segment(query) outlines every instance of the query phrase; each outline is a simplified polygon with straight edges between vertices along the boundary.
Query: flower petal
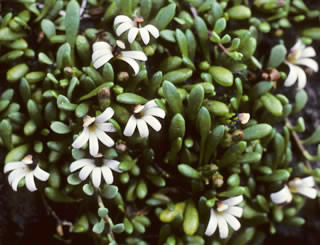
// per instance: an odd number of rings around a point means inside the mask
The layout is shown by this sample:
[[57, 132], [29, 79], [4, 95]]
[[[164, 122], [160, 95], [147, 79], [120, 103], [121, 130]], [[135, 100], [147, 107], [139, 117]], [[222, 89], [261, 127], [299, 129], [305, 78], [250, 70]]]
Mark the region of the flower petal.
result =
[[306, 74], [303, 69], [297, 66], [296, 66], [295, 70], [296, 68], [298, 75], [298, 89], [301, 89], [305, 87], [307, 80]]
[[133, 27], [129, 30], [128, 35], [128, 39], [129, 43], [131, 43], [136, 39], [137, 33], [138, 35], [139, 29], [137, 27]]
[[70, 172], [74, 172], [79, 169], [84, 167], [85, 166], [89, 164], [93, 164], [94, 162], [94, 160], [90, 159], [82, 159], [75, 161], [71, 163], [70, 168]]
[[26, 166], [25, 163], [24, 163], [20, 161], [16, 162], [10, 162], [6, 164], [5, 163], [4, 169], [4, 173], [6, 173], [10, 171], [14, 170], [18, 168], [22, 168]]
[[227, 204], [229, 206], [234, 206], [240, 204], [243, 200], [243, 196], [241, 195], [234, 197], [224, 200], [223, 203]]
[[125, 22], [121, 24], [117, 27], [116, 32], [117, 36], [119, 36], [125, 32], [126, 31], [134, 26], [134, 24], [130, 22]]
[[298, 73], [296, 67], [298, 67], [289, 63], [287, 63], [289, 67], [289, 73], [284, 83], [284, 86], [288, 87], [293, 85], [296, 81], [298, 77]]
[[[92, 156], [96, 156], [99, 152], [99, 148], [98, 139], [96, 133], [96, 132], [93, 132], [89, 134], [89, 149], [90, 153]], [[97, 131], [97, 129], [95, 130]]]
[[223, 216], [217, 215], [218, 223], [220, 238], [223, 239], [227, 238], [228, 236], [229, 231], [228, 230], [228, 225], [226, 221]]
[[232, 229], [236, 231], [240, 229], [241, 225], [239, 221], [233, 216], [230, 214], [226, 212], [225, 211], [222, 215], [223, 217], [232, 228]]
[[137, 125], [137, 121], [135, 117], [132, 115], [129, 119], [124, 130], [123, 134], [128, 137], [132, 136], [134, 132]]
[[110, 107], [109, 107], [105, 109], [103, 113], [102, 113], [98, 116], [96, 117], [95, 121], [98, 123], [102, 123], [107, 121], [112, 118], [112, 117], [114, 114], [114, 110]]
[[96, 125], [98, 126], [96, 127], [105, 132], [116, 132], [117, 130], [113, 124], [111, 123], [97, 123]]
[[232, 206], [228, 208], [225, 212], [226, 212], [236, 217], [240, 218], [242, 216], [243, 212], [243, 208], [235, 206]]
[[139, 71], [140, 68], [139, 65], [134, 59], [122, 56], [118, 56], [117, 58], [129, 64], [134, 71], [135, 75], [137, 75]]
[[212, 210], [214, 209], [210, 209], [210, 216], [208, 225], [206, 229], [205, 234], [207, 236], [212, 236], [215, 232], [217, 228], [218, 223], [217, 218], [214, 211]]
[[98, 138], [104, 145], [108, 147], [112, 147], [114, 144], [114, 143], [113, 139], [104, 132], [101, 130], [97, 128], [95, 132], [97, 137], [98, 137]]
[[107, 56], [111, 55], [113, 56], [111, 51], [107, 49], [103, 49], [93, 52], [92, 57], [93, 62], [94, 62], [101, 57], [107, 55]]
[[143, 61], [147, 61], [147, 57], [144, 52], [140, 51], [122, 51], [121, 53], [122, 57], [125, 57], [134, 59]]
[[143, 107], [144, 111], [145, 111], [149, 109], [154, 107], [159, 108], [159, 107], [155, 101], [156, 100], [152, 100], [150, 101], [145, 104], [144, 105], [144, 109]]
[[105, 166], [101, 168], [104, 179], [107, 184], [112, 184], [114, 179], [113, 174], [110, 168], [106, 166]]
[[103, 41], [98, 41], [100, 42], [95, 42], [93, 45], [93, 52], [103, 49], [107, 49], [111, 51], [110, 52], [112, 51], [112, 47], [108, 43]]
[[137, 125], [139, 133], [141, 138], [145, 138], [149, 136], [149, 130], [145, 121], [141, 119], [137, 119]]
[[25, 181], [27, 189], [31, 192], [33, 192], [37, 190], [36, 186], [35, 185], [34, 176], [32, 172], [31, 172], [27, 174], [25, 178]]
[[305, 46], [303, 42], [299, 39], [298, 39], [295, 44], [291, 49], [291, 51], [300, 50], [304, 49]]
[[144, 114], [147, 115], [159, 117], [163, 119], [164, 117], [165, 119], [165, 111], [160, 108], [156, 108], [155, 107], [148, 109], [144, 111]]
[[106, 63], [111, 59], [113, 58], [113, 54], [108, 54], [110, 55], [105, 55], [94, 61], [93, 66], [96, 68], [94, 69], [98, 69]]
[[145, 45], [146, 45], [148, 44], [150, 40], [150, 36], [148, 30], [143, 27], [139, 29], [140, 33], [140, 35]]
[[157, 119], [152, 116], [148, 115], [145, 116], [141, 119], [143, 120], [149, 124], [155, 131], [159, 131], [161, 128], [161, 124]]
[[151, 34], [154, 38], [158, 38], [160, 35], [159, 30], [153, 25], [149, 24], [145, 26], [144, 27], [147, 31], [151, 33]]
[[315, 60], [308, 58], [302, 58], [304, 59], [300, 59], [295, 62], [295, 64], [303, 65], [308, 67], [312, 69], [313, 71], [318, 72], [319, 66], [318, 68], [318, 64]]
[[285, 202], [290, 202], [292, 199], [292, 195], [287, 185], [285, 185], [280, 191], [273, 193], [270, 196], [273, 203], [277, 204], [281, 204]]
[[16, 191], [17, 191], [17, 188], [20, 181], [26, 174], [26, 172], [24, 171], [20, 171], [22, 172], [18, 172], [20, 173], [16, 175], [11, 184], [13, 190]]
[[101, 180], [101, 168], [99, 167], [95, 167], [92, 172], [91, 177], [93, 185], [98, 188], [100, 186]]
[[304, 187], [311, 187], [315, 186], [315, 181], [313, 176], [310, 176], [303, 178], [299, 181], [301, 181], [301, 186]]
[[120, 15], [116, 17], [114, 21], [114, 25], [116, 25], [120, 23], [127, 22], [133, 22], [128, 16], [122, 15]]
[[38, 179], [42, 181], [47, 181], [50, 175], [50, 174], [40, 168], [39, 165], [38, 165], [33, 172], [33, 175]]
[[26, 172], [25, 169], [17, 169], [13, 171], [8, 175], [8, 183], [11, 185], [14, 180], [19, 176], [22, 174], [20, 173], [24, 173], [25, 176]]
[[314, 57], [316, 56], [316, 52], [314, 48], [312, 47], [306, 47], [302, 52], [300, 56], [300, 58], [307, 58]]
[[87, 165], [81, 169], [79, 173], [79, 177], [82, 181], [86, 180], [92, 171], [95, 167], [95, 165], [93, 164], [89, 164], [91, 165]]
[[72, 146], [74, 148], [78, 149], [84, 146], [87, 142], [89, 138], [89, 132], [88, 128], [84, 128], [82, 132], [73, 143]]
[[307, 187], [297, 187], [296, 189], [299, 194], [303, 195], [312, 199], [315, 199], [317, 196], [317, 190], [313, 188]]
[[105, 165], [106, 166], [115, 171], [120, 173], [122, 172], [119, 168], [119, 166], [120, 162], [115, 160], [105, 160], [103, 161]]

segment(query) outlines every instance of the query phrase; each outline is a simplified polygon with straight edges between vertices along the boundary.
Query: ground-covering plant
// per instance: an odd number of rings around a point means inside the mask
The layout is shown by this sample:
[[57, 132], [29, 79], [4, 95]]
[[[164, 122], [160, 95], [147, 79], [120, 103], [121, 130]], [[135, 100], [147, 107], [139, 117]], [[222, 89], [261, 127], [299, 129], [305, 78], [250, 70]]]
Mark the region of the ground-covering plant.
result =
[[[3, 171], [8, 174], [8, 181], [14, 191], [25, 188], [32, 192], [38, 190], [46, 206], [57, 222], [57, 239], [65, 240], [65, 225], [72, 234], [87, 233], [98, 244], [262, 244], [268, 233], [276, 234], [278, 223], [301, 227], [306, 221], [298, 215], [308, 199], [317, 199], [320, 170], [311, 165], [320, 159], [320, 147], [317, 153], [310, 153], [304, 146], [320, 142], [319, 129], [303, 140], [298, 134], [305, 131], [304, 119], [298, 116], [305, 106], [308, 98], [304, 88], [310, 75], [319, 70], [312, 42], [319, 39], [320, 28], [313, 24], [320, 15], [319, 10], [310, 9], [302, 0], [184, 0], [70, 0], [17, 0], [1, 2], [0, 47], [1, 76], [3, 89], [0, 101], [0, 126], [1, 146], [7, 151]], [[76, 209], [77, 217], [60, 218], [53, 209], [56, 202]], [[296, 27], [297, 39], [287, 43], [283, 36], [287, 29]], [[284, 86], [289, 87], [290, 99], [282, 93]], [[264, 47], [268, 38], [273, 40], [271, 49]]]

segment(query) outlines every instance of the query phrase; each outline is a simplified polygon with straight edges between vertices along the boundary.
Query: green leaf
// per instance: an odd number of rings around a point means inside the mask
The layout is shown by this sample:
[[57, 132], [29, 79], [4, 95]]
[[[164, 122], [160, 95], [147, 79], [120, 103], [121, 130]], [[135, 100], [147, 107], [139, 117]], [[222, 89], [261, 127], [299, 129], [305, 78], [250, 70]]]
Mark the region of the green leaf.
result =
[[82, 189], [83, 189], [83, 192], [89, 196], [92, 196], [94, 193], [94, 187], [89, 183], [88, 183], [84, 185]]
[[183, 109], [182, 100], [180, 95], [174, 84], [168, 81], [164, 81], [162, 86], [164, 95], [169, 106], [174, 113], [178, 113], [183, 114]]
[[124, 224], [120, 223], [118, 224], [117, 224], [112, 227], [112, 231], [116, 233], [122, 233], [125, 229], [125, 228]]
[[81, 183], [82, 181], [79, 177], [79, 173], [75, 173], [70, 175], [67, 177], [67, 182], [71, 185], [77, 185]]
[[179, 172], [184, 176], [189, 178], [198, 179], [200, 178], [200, 173], [196, 170], [190, 166], [186, 164], [179, 164], [178, 167]]
[[49, 11], [50, 10], [53, 8], [56, 2], [56, 0], [45, 0], [44, 5], [44, 6], [41, 11], [40, 15], [38, 15], [38, 16], [35, 20], [35, 22], [37, 22], [43, 18]]
[[307, 138], [303, 140], [302, 139], [302, 143], [307, 145], [312, 144], [320, 143], [320, 125], [313, 133], [312, 135]]
[[44, 33], [49, 40], [52, 37], [56, 35], [56, 29], [54, 24], [51, 20], [47, 19], [43, 19], [41, 22], [41, 28]]
[[261, 101], [267, 110], [273, 115], [277, 117], [281, 116], [283, 112], [283, 107], [281, 103], [278, 98], [273, 95], [269, 92], [264, 95], [260, 97]]
[[219, 84], [222, 86], [227, 87], [229, 87], [233, 85], [233, 77], [234, 79], [232, 72], [225, 68], [220, 66], [212, 66], [209, 70], [209, 72], [214, 80]]
[[68, 4], [67, 6], [65, 19], [66, 39], [69, 44], [70, 44], [72, 52], [72, 56], [73, 58], [74, 50], [74, 46], [75, 44], [78, 31], [80, 22], [80, 7], [77, 1], [73, 0], [71, 0]]
[[284, 62], [285, 59], [287, 54], [287, 50], [285, 46], [282, 44], [278, 44], [272, 48], [268, 63], [268, 67], [276, 68], [277, 67]]
[[180, 29], [176, 29], [176, 34], [175, 32], [176, 39], [178, 43], [179, 48], [182, 55], [183, 56], [188, 57], [188, 43], [185, 35]]
[[305, 90], [301, 89], [302, 90], [298, 90], [297, 94], [296, 92], [295, 100], [294, 113], [297, 113], [301, 111], [305, 106], [306, 105], [308, 100], [308, 96]]
[[103, 219], [101, 219], [101, 221], [95, 224], [93, 227], [92, 231], [97, 234], [101, 234], [103, 231], [105, 227], [105, 224]]
[[167, 6], [160, 9], [155, 18], [152, 22], [159, 30], [160, 31], [166, 28], [167, 26], [172, 20], [175, 15], [176, 5], [177, 4], [173, 3]]
[[122, 93], [116, 97], [117, 102], [125, 104], [133, 104], [135, 105], [140, 104], [144, 104], [148, 102], [149, 101], [141, 96], [137, 95], [133, 93]]
[[116, 195], [118, 192], [118, 187], [114, 185], [104, 185], [106, 186], [102, 189], [101, 194], [104, 198], [111, 199], [113, 199]]
[[58, 121], [55, 121], [51, 123], [50, 127], [55, 133], [60, 134], [66, 134], [71, 132], [70, 126], [69, 128], [66, 124], [63, 123]]
[[74, 223], [72, 228], [72, 232], [77, 233], [82, 233], [88, 231], [89, 227], [89, 223], [88, 219], [86, 215], [82, 215], [79, 219], [77, 219], [75, 223]]
[[100, 207], [98, 210], [98, 213], [99, 217], [103, 218], [107, 216], [109, 211], [108, 209], [104, 207]]
[[66, 97], [62, 95], [59, 95], [57, 99], [57, 105], [59, 109], [67, 111], [74, 111], [76, 109], [77, 105], [75, 104], [70, 103], [69, 99]]
[[266, 124], [257, 124], [247, 128], [243, 131], [243, 140], [250, 141], [260, 139], [270, 134], [272, 130], [272, 128], [270, 125]]
[[87, 94], [82, 96], [81, 98], [80, 96], [79, 102], [84, 101], [82, 100], [86, 100], [93, 97], [97, 95], [100, 90], [100, 89], [105, 87], [109, 88], [113, 87], [114, 83], [112, 82], [108, 82], [104, 83], [99, 86]]

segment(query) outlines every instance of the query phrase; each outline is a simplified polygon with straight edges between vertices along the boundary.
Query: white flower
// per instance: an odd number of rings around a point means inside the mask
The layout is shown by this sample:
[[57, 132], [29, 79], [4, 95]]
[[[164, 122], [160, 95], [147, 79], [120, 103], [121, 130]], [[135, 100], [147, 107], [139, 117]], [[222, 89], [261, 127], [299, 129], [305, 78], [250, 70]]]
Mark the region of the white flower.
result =
[[298, 193], [312, 199], [315, 199], [317, 195], [317, 190], [314, 188], [315, 184], [314, 178], [311, 176], [302, 179], [298, 178], [294, 178], [293, 180], [289, 181], [288, 185], [286, 185], [279, 191], [271, 194], [271, 198], [272, 202], [276, 204], [289, 203], [292, 201], [292, 193]]
[[119, 165], [121, 163], [115, 160], [111, 160], [103, 159], [101, 154], [98, 154], [96, 159], [83, 159], [72, 162], [70, 166], [70, 172], [74, 172], [80, 169], [79, 174], [79, 178], [83, 181], [87, 179], [91, 173], [91, 177], [93, 185], [98, 188], [100, 186], [101, 182], [101, 177], [102, 175], [104, 179], [107, 184], [112, 184], [114, 179], [113, 174], [111, 170], [115, 171], [120, 173], [121, 172], [118, 167]]
[[49, 173], [48, 173], [40, 168], [38, 163], [34, 161], [33, 160], [31, 155], [27, 155], [22, 161], [12, 162], [7, 163], [4, 167], [4, 173], [6, 173], [10, 171], [12, 171], [9, 175], [8, 177], [8, 181], [14, 191], [18, 191], [17, 190], [18, 185], [21, 180], [21, 179], [25, 178], [25, 182], [26, 186], [29, 191], [33, 192], [37, 190], [37, 188], [35, 184], [34, 177], [42, 181], [47, 181], [49, 177]]
[[249, 122], [250, 118], [250, 114], [248, 113], [241, 113], [239, 114], [238, 115], [239, 119], [241, 124], [247, 124]]
[[73, 142], [72, 147], [78, 149], [82, 147], [89, 141], [89, 148], [91, 156], [95, 156], [99, 153], [99, 148], [98, 139], [105, 145], [108, 147], [111, 147], [115, 144], [111, 137], [104, 132], [116, 132], [116, 128], [114, 127], [112, 123], [105, 123], [113, 117], [114, 112], [112, 108], [108, 107], [103, 113], [96, 117], [85, 116], [83, 119], [83, 125], [84, 129], [78, 138]]
[[141, 51], [123, 51], [124, 48], [125, 50], [125, 44], [121, 41], [117, 40], [116, 43], [116, 47], [112, 47], [111, 45], [106, 42], [100, 41], [93, 44], [93, 52], [92, 56], [93, 66], [97, 69], [104, 65], [106, 63], [113, 58], [115, 58], [123, 61], [127, 63], [131, 66], [135, 73], [135, 75], [137, 75], [139, 71], [139, 65], [135, 60], [147, 61], [147, 56]]
[[144, 105], [137, 105], [134, 110], [134, 114], [130, 117], [124, 130], [124, 135], [130, 137], [128, 136], [132, 136], [137, 126], [140, 136], [143, 138], [148, 137], [149, 133], [149, 130], [147, 124], [149, 124], [155, 131], [159, 131], [161, 129], [161, 125], [160, 123], [155, 117], [159, 117], [163, 119], [165, 116], [165, 111], [160, 108], [156, 103], [154, 100], [148, 102]]
[[298, 79], [298, 88], [301, 89], [305, 87], [307, 79], [306, 76], [305, 72], [299, 65], [307, 66], [317, 73], [318, 69], [318, 65], [317, 62], [309, 58], [316, 56], [316, 53], [313, 47], [306, 47], [301, 40], [298, 40], [294, 46], [292, 47], [285, 63], [289, 66], [289, 73], [287, 78], [284, 83], [285, 86], [292, 86]]
[[220, 238], [223, 239], [227, 238], [229, 233], [228, 224], [230, 225], [233, 230], [237, 231], [241, 226], [240, 222], [236, 219], [241, 217], [243, 213], [243, 208], [235, 206], [239, 204], [243, 201], [243, 196], [241, 195], [239, 196], [233, 197], [223, 201], [218, 201], [216, 210], [213, 208], [211, 208], [211, 212], [209, 222], [206, 230], [204, 235], [211, 236], [215, 233], [218, 226], [219, 230]]
[[114, 25], [120, 24], [116, 29], [116, 34], [119, 36], [123, 33], [129, 30], [128, 35], [128, 39], [129, 43], [132, 43], [135, 39], [138, 33], [140, 33], [140, 35], [145, 45], [149, 44], [150, 38], [149, 32], [154, 38], [158, 38], [159, 36], [159, 30], [154, 26], [150, 24], [147, 25], [143, 27], [142, 28], [141, 23], [145, 20], [141, 17], [137, 17], [136, 16], [134, 20], [130, 19], [128, 16], [122, 15], [120, 15], [116, 17], [114, 21]]

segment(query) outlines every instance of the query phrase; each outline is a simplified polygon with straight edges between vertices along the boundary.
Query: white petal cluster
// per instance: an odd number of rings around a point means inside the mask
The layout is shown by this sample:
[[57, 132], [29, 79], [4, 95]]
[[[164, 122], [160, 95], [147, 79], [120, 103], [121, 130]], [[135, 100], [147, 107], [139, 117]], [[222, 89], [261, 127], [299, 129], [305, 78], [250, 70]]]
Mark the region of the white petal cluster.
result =
[[204, 235], [211, 236], [215, 233], [218, 226], [219, 230], [220, 238], [224, 239], [228, 237], [229, 232], [228, 223], [232, 229], [236, 231], [240, 229], [241, 225], [237, 218], [241, 217], [243, 213], [243, 208], [235, 206], [239, 204], [243, 201], [243, 195], [234, 197], [230, 198], [223, 201], [218, 201], [216, 209], [211, 208], [209, 222], [206, 230]]
[[113, 147], [114, 143], [113, 139], [104, 132], [116, 132], [116, 128], [114, 127], [112, 123], [105, 123], [110, 119], [111, 119], [114, 114], [113, 108], [108, 107], [103, 113], [96, 117], [85, 116], [83, 120], [83, 130], [79, 137], [73, 142], [72, 147], [78, 149], [82, 147], [89, 141], [89, 151], [92, 156], [96, 156], [99, 152], [99, 144], [98, 140], [100, 140], [104, 145], [108, 147]]
[[121, 50], [125, 49], [125, 44], [121, 41], [117, 40], [119, 41], [116, 42], [117, 46], [113, 48], [111, 45], [106, 42], [102, 41], [96, 42], [93, 45], [93, 52], [92, 56], [93, 66], [97, 69], [101, 67], [113, 58], [115, 58], [123, 61], [130, 65], [134, 71], [135, 75], [137, 75], [140, 69], [139, 65], [136, 61], [136, 60], [145, 61], [147, 60], [147, 56], [141, 51], [123, 51]]
[[116, 34], [119, 36], [125, 32], [128, 31], [128, 39], [129, 43], [132, 43], [136, 38], [138, 34], [139, 33], [145, 45], [149, 44], [150, 38], [149, 32], [154, 38], [159, 38], [159, 30], [154, 26], [150, 24], [147, 25], [142, 27], [140, 23], [144, 21], [142, 17], [136, 17], [134, 21], [127, 16], [123, 15], [120, 15], [116, 17], [114, 21], [114, 25], [118, 25], [116, 29]]
[[315, 184], [314, 178], [311, 176], [302, 179], [298, 178], [294, 178], [293, 180], [289, 181], [288, 185], [286, 185], [279, 191], [271, 194], [271, 199], [273, 203], [277, 204], [290, 203], [292, 200], [292, 193], [297, 193], [305, 196], [312, 199], [315, 199], [317, 195], [317, 190], [314, 188]]
[[[104, 177], [103, 178], [107, 184], [112, 184], [114, 180], [113, 174], [111, 170], [115, 171], [120, 173], [121, 172], [118, 167], [120, 163], [119, 161], [99, 158], [95, 159], [83, 159], [72, 162], [70, 166], [70, 172], [74, 172], [80, 169], [79, 174], [79, 178], [83, 181], [87, 179], [90, 174], [91, 174], [91, 179], [94, 186], [98, 188], [100, 186], [101, 182], [101, 177]], [[100, 164], [98, 166], [97, 164], [100, 160]]]
[[134, 110], [134, 114], [130, 117], [124, 130], [124, 135], [127, 136], [132, 136], [136, 128], [138, 128], [139, 133], [142, 138], [148, 137], [149, 135], [149, 130], [147, 124], [151, 127], [156, 131], [158, 131], [162, 128], [160, 123], [155, 117], [165, 118], [165, 111], [160, 108], [153, 99], [144, 105], [137, 105]]
[[305, 87], [307, 80], [306, 74], [305, 71], [299, 66], [302, 65], [308, 67], [317, 73], [318, 69], [318, 65], [316, 61], [309, 58], [317, 56], [316, 55], [316, 53], [313, 47], [306, 47], [301, 40], [298, 40], [295, 45], [291, 48], [290, 53], [287, 58], [286, 64], [289, 66], [289, 73], [287, 78], [284, 83], [285, 86], [292, 86], [298, 79], [298, 88], [301, 89]]
[[48, 173], [40, 168], [38, 164], [33, 161], [31, 155], [27, 155], [22, 161], [12, 162], [7, 163], [4, 167], [4, 173], [9, 173], [7, 172], [13, 171], [9, 174], [8, 179], [8, 181], [14, 191], [17, 191], [17, 188], [20, 181], [24, 178], [25, 178], [25, 182], [26, 186], [29, 191], [33, 192], [37, 190], [35, 183], [34, 177], [42, 181], [47, 181], [49, 177], [49, 173]]

